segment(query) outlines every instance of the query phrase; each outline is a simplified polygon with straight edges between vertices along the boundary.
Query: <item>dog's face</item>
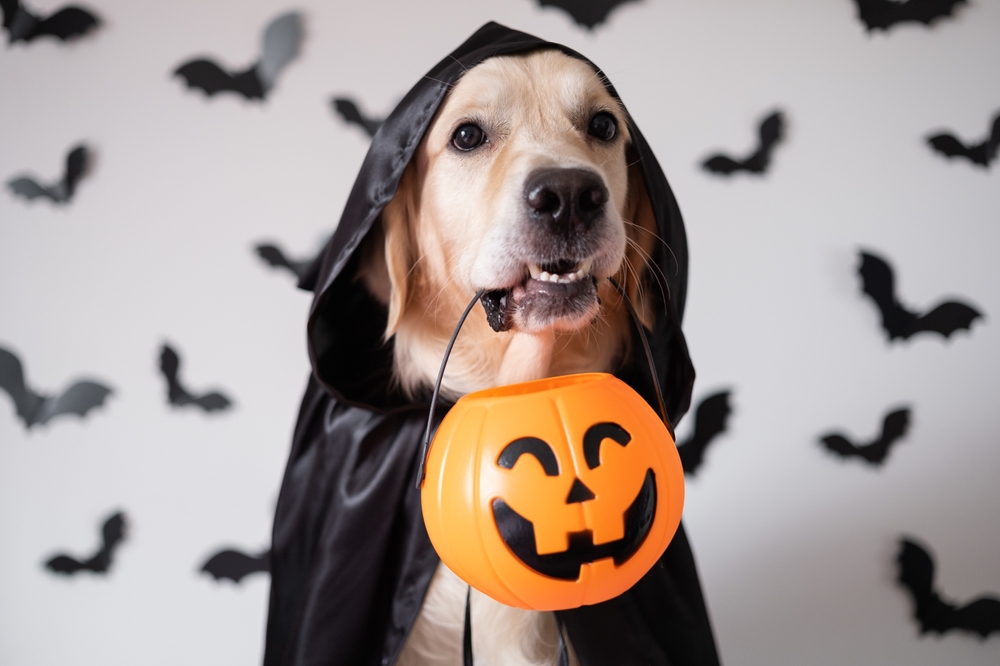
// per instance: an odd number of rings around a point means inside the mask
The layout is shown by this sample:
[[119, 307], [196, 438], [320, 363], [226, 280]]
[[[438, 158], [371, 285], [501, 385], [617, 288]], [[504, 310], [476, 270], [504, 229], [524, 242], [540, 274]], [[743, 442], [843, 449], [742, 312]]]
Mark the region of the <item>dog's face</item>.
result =
[[617, 273], [625, 253], [626, 235], [623, 217], [629, 180], [625, 152], [629, 139], [624, 112], [588, 64], [555, 51], [540, 51], [523, 56], [494, 57], [468, 71], [450, 93], [423, 140], [414, 164], [420, 199], [413, 207], [419, 218], [414, 238], [428, 269], [469, 293], [487, 289], [503, 319], [503, 327], [534, 333], [545, 329], [574, 330], [588, 325], [598, 313], [597, 280]]

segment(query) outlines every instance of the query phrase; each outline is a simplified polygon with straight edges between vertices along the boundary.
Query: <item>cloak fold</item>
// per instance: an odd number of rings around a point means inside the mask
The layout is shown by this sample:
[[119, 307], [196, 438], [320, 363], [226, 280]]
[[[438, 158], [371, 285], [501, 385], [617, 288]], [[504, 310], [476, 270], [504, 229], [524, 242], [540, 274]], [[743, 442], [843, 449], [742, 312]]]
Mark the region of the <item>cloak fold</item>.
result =
[[[308, 326], [308, 346], [313, 369], [302, 404], [277, 505], [272, 538], [271, 585], [264, 666], [388, 666], [397, 660], [439, 561], [424, 528], [416, 482], [419, 450], [428, 408], [427, 399], [408, 400], [391, 382], [392, 341], [382, 342], [387, 310], [353, 280], [356, 251], [394, 194], [404, 170], [450, 86], [466, 71], [489, 57], [544, 48], [558, 50], [589, 63], [605, 81], [610, 94], [619, 97], [597, 66], [573, 50], [488, 22], [413, 87], [376, 133], [336, 230], [323, 253], [299, 285], [315, 293]], [[629, 591], [605, 603], [558, 613], [582, 666], [674, 666], [719, 664], [718, 657], [691, 550], [682, 526], [658, 564]], [[675, 425], [689, 407], [694, 373], [681, 329], [687, 278], [687, 245], [680, 211], [659, 164], [631, 118], [630, 161], [639, 161], [660, 236], [669, 248], [659, 248], [654, 260], [666, 280], [665, 301], [657, 302], [655, 323], [648, 335], [670, 419]], [[640, 353], [615, 372], [653, 406], [656, 400], [646, 362]], [[633, 349], [641, 349], [637, 331], [633, 330]]]

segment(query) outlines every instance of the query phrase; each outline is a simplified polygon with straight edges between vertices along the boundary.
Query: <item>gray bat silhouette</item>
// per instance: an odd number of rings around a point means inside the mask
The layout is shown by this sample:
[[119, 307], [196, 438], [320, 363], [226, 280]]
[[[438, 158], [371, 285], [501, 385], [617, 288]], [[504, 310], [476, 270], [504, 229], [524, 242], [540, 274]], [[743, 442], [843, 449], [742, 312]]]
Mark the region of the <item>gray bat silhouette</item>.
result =
[[244, 577], [255, 572], [270, 572], [270, 548], [257, 555], [250, 555], [238, 550], [226, 549], [215, 553], [202, 565], [201, 571], [209, 574], [217, 580], [228, 579], [236, 583], [240, 583]]
[[29, 176], [22, 176], [11, 179], [7, 184], [10, 189], [14, 194], [30, 200], [40, 197], [45, 197], [56, 203], [68, 203], [71, 199], [78, 183], [87, 169], [90, 159], [90, 153], [85, 145], [80, 144], [74, 147], [67, 155], [65, 173], [60, 181], [50, 186], [41, 185]]
[[207, 412], [224, 410], [232, 406], [229, 398], [219, 392], [212, 392], [200, 395], [191, 393], [180, 381], [179, 376], [180, 358], [176, 351], [168, 344], [162, 344], [160, 359], [160, 369], [167, 383], [168, 395], [168, 403], [176, 407], [181, 406], [194, 405]]
[[103, 384], [89, 381], [78, 381], [56, 397], [37, 393], [27, 387], [21, 362], [15, 355], [6, 349], [0, 348], [0, 387], [9, 394], [14, 403], [17, 414], [28, 429], [38, 424], [44, 424], [59, 414], [76, 414], [84, 417], [90, 410], [103, 404], [108, 395], [113, 391]]
[[55, 573], [66, 575], [72, 575], [81, 570], [85, 570], [100, 574], [106, 574], [111, 566], [114, 553], [119, 544], [125, 539], [128, 525], [125, 514], [121, 512], [116, 512], [105, 521], [102, 527], [102, 544], [94, 555], [85, 560], [81, 560], [73, 556], [62, 554], [57, 555], [51, 558], [45, 563], [45, 567]]
[[285, 66], [298, 55], [303, 37], [302, 15], [297, 12], [289, 12], [274, 19], [266, 28], [263, 36], [261, 56], [257, 62], [246, 70], [230, 73], [211, 60], [202, 58], [183, 63], [173, 73], [183, 78], [189, 87], [198, 88], [210, 96], [222, 91], [234, 91], [249, 99], [263, 99], [273, 87], [278, 76]]

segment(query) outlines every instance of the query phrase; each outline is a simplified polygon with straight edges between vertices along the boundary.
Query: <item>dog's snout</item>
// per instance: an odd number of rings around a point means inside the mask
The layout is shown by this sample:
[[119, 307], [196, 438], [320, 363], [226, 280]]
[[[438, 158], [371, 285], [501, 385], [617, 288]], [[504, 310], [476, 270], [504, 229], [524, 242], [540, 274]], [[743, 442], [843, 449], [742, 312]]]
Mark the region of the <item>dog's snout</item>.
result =
[[608, 199], [608, 191], [599, 175], [589, 170], [574, 168], [547, 168], [535, 171], [527, 179], [525, 190], [525, 200], [531, 217], [552, 233], [563, 234], [586, 231], [603, 215], [605, 205]]

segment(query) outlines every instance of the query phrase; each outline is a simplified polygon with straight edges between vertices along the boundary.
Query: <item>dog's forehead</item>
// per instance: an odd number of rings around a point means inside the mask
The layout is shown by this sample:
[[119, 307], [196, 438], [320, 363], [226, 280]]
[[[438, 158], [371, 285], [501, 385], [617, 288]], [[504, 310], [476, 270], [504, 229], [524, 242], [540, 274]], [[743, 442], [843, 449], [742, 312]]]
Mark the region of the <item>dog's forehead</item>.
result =
[[550, 112], [556, 110], [569, 114], [590, 111], [592, 107], [615, 109], [620, 106], [608, 92], [594, 69], [583, 61], [552, 50], [542, 50], [526, 54], [499, 56], [488, 59], [470, 70], [461, 78], [449, 95], [444, 111], [448, 115], [493, 115], [497, 114]]

